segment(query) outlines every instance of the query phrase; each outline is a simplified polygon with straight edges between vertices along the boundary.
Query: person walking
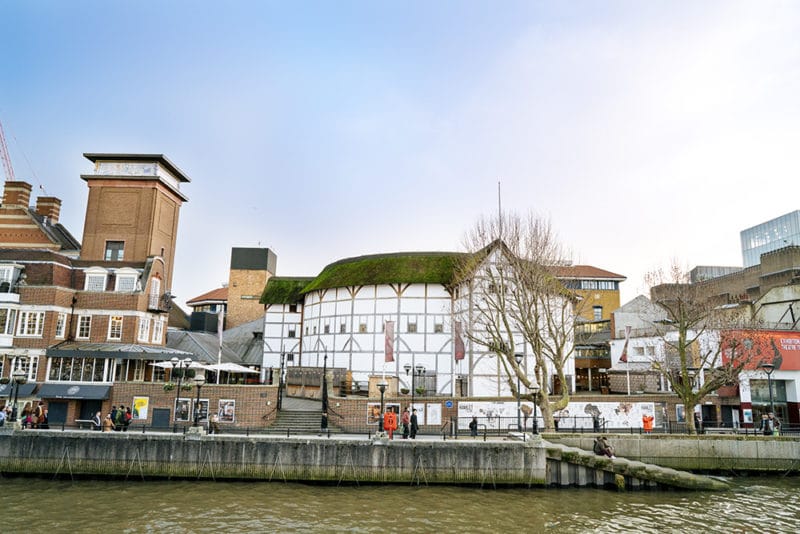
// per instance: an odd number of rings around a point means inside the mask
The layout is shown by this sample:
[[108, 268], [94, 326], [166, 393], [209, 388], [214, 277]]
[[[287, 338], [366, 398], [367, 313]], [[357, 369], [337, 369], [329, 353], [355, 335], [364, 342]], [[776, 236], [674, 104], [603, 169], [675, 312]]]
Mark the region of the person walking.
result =
[[478, 421], [476, 416], [473, 416], [471, 422], [469, 423], [470, 435], [472, 437], [477, 437], [478, 435]]
[[320, 435], [326, 434], [328, 430], [328, 414], [324, 411], [321, 416], [320, 431]]
[[94, 427], [93, 429], [96, 430], [101, 430], [102, 426], [102, 422], [101, 413], [100, 411], [97, 411], [94, 416], [91, 420]]
[[401, 417], [401, 423], [403, 427], [403, 436], [402, 434], [403, 439], [408, 439], [410, 431], [410, 415], [409, 410], [410, 409], [406, 408], [403, 413]]
[[35, 408], [31, 419], [32, 421], [32, 428], [40, 428], [41, 423], [44, 421], [45, 411], [44, 402], [40, 400]]
[[109, 432], [113, 430], [115, 425], [114, 424], [110, 412], [105, 418], [102, 423], [102, 432]]
[[410, 418], [410, 438], [415, 440], [418, 430], [418, 421], [417, 410], [413, 408], [412, 414]]
[[130, 407], [127, 407], [123, 413], [122, 429], [125, 433], [126, 432], [131, 423], [133, 417], [131, 411]]

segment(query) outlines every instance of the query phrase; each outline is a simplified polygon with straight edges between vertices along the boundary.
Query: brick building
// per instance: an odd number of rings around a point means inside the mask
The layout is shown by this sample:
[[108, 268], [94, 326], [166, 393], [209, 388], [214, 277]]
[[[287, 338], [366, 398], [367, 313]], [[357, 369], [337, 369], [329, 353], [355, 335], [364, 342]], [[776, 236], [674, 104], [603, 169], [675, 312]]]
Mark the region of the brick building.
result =
[[[48, 403], [50, 424], [70, 423], [76, 419], [88, 419], [97, 411], [107, 412], [112, 404], [132, 405], [132, 397], [117, 398], [113, 386], [130, 382], [149, 383], [162, 391], [166, 370], [149, 364], [188, 354], [166, 349], [165, 342], [179, 210], [186, 198], [179, 188], [190, 179], [163, 155], [84, 154], [94, 165], [93, 172], [82, 175], [89, 189], [82, 246], [58, 221], [62, 201], [53, 197], [38, 197], [35, 207], [29, 207], [32, 187], [25, 182], [6, 182], [0, 212], [0, 342], [0, 383], [0, 400], [19, 398], [19, 411], [41, 399]], [[13, 371], [24, 371], [26, 384], [14, 388]]]

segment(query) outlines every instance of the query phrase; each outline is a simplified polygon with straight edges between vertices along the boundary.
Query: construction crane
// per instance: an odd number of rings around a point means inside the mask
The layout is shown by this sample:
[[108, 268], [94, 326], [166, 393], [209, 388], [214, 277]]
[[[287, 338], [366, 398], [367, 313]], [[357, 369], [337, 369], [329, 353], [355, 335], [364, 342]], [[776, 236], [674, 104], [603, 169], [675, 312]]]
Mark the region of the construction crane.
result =
[[3, 166], [5, 171], [6, 181], [14, 181], [15, 177], [8, 151], [2, 124], [0, 121], [0, 159], [2, 159]]

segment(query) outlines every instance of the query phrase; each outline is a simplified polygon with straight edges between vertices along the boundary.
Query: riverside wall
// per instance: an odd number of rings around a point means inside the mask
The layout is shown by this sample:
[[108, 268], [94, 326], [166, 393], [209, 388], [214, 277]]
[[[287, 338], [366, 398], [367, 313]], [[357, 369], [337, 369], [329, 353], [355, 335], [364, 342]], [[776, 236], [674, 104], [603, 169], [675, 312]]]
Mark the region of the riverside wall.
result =
[[[800, 439], [792, 437], [774, 436], [708, 435], [629, 435], [608, 433], [608, 437], [618, 457], [681, 470], [727, 473], [738, 471], [787, 472], [800, 472]], [[553, 434], [547, 433], [544, 437], [551, 442], [590, 451], [594, 442], [594, 434]]]
[[0, 474], [29, 474], [71, 476], [147, 478], [236, 479], [338, 483], [504, 485], [546, 485], [546, 452], [541, 442], [380, 441], [337, 439], [243, 437], [239, 436], [188, 436], [84, 432], [19, 431], [0, 435]]

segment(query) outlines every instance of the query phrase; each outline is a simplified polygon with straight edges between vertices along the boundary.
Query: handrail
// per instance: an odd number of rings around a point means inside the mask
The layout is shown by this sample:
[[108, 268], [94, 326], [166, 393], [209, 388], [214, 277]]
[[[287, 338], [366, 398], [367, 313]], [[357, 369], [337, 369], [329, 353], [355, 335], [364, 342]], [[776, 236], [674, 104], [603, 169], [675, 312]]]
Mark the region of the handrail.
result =
[[276, 407], [262, 416], [262, 420], [266, 420], [267, 419], [274, 413], [278, 411], [277, 405]]

